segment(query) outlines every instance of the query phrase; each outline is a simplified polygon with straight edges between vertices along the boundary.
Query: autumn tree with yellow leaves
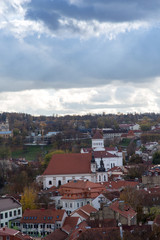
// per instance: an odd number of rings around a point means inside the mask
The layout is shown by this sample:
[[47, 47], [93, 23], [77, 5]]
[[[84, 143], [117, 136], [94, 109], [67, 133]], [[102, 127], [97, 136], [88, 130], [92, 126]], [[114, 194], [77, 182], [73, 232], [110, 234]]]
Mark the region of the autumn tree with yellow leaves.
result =
[[37, 207], [36, 204], [37, 194], [36, 190], [32, 187], [26, 187], [25, 186], [24, 191], [22, 195], [21, 199], [20, 203], [21, 201], [23, 211], [28, 208], [29, 209], [35, 209]]

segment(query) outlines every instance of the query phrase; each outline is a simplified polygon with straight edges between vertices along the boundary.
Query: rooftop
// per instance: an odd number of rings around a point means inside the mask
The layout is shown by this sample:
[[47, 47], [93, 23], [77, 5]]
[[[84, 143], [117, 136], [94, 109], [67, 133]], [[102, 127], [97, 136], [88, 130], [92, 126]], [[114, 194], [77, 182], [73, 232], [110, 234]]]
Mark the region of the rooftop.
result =
[[83, 154], [79, 153], [68, 153], [64, 154], [54, 154], [51, 159], [46, 170], [44, 171], [43, 175], [53, 175], [70, 174], [76, 174], [91, 173], [90, 164], [91, 164], [92, 154], [90, 153]]
[[24, 213], [21, 219], [21, 223], [54, 223], [56, 221], [61, 221], [65, 212], [65, 210], [46, 209], [31, 209], [33, 210], [27, 209]]
[[21, 205], [15, 198], [11, 197], [0, 197], [0, 212], [7, 210], [8, 210], [16, 208], [20, 208], [21, 206]]

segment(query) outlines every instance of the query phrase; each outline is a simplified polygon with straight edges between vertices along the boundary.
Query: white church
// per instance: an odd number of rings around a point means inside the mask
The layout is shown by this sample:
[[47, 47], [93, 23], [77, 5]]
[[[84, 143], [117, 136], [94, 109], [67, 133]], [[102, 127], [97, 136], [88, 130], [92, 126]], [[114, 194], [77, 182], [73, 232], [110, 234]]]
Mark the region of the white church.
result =
[[101, 159], [103, 159], [104, 167], [107, 171], [108, 170], [115, 166], [123, 166], [123, 160], [122, 151], [119, 150], [115, 147], [109, 148], [105, 148], [104, 145], [104, 140], [102, 134], [98, 131], [97, 130], [92, 139], [92, 148], [85, 148], [81, 149], [81, 153], [86, 154], [84, 153], [89, 153], [93, 152], [94, 153], [94, 157], [98, 168], [99, 166], [100, 168], [100, 163]]
[[108, 181], [108, 175], [107, 171], [111, 168], [115, 166], [122, 166], [123, 164], [122, 156], [122, 152], [117, 150], [116, 148], [104, 148], [104, 140], [102, 136], [99, 132], [95, 132], [97, 133], [93, 136], [92, 143], [92, 148], [86, 149], [82, 149], [80, 153], [73, 153], [57, 154], [53, 155], [46, 169], [42, 175], [37, 177], [37, 181], [42, 183], [44, 189], [49, 188], [53, 186], [59, 186], [65, 184], [70, 181], [75, 180], [87, 180], [95, 183], [98, 182], [104, 182]]

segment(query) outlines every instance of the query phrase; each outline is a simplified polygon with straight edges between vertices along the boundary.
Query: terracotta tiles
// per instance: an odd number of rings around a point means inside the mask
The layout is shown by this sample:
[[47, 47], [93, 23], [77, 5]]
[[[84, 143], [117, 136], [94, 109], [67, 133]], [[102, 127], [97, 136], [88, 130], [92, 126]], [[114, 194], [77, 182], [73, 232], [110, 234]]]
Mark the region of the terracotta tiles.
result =
[[68, 174], [78, 174], [87, 173], [91, 173], [90, 165], [91, 163], [92, 154], [90, 153], [83, 154], [79, 153], [68, 153], [66, 154], [57, 154], [53, 155], [46, 170], [44, 171], [43, 175], [49, 175]]
[[52, 239], [59, 240], [66, 240], [66, 239], [68, 235], [68, 234], [59, 229], [55, 230], [55, 231], [44, 238], [41, 239], [46, 240], [54, 240]]
[[103, 138], [102, 134], [98, 131], [96, 131], [96, 132], [92, 138], [93, 139], [103, 139]]
[[30, 210], [25, 210], [25, 211], [22, 218], [21, 219], [21, 223], [54, 223], [56, 221], [61, 221], [65, 212], [65, 210], [46, 209], [34, 209]]
[[66, 218], [62, 227], [62, 230], [69, 234], [71, 231], [71, 230], [75, 229], [76, 225], [78, 224], [79, 218], [80, 217], [66, 217]]
[[108, 207], [111, 209], [116, 212], [117, 212], [123, 216], [128, 218], [128, 217], [132, 218], [132, 217], [136, 216], [137, 213], [128, 205], [125, 204], [124, 206], [124, 210], [121, 210], [119, 207], [119, 201], [117, 201], [113, 203]]

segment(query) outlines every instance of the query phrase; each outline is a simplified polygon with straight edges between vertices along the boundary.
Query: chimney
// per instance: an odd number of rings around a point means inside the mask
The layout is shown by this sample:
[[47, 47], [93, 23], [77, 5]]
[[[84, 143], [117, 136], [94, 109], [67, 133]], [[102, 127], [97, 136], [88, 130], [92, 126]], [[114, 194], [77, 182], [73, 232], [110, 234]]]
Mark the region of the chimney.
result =
[[124, 201], [119, 201], [119, 209], [122, 211], [124, 211]]

